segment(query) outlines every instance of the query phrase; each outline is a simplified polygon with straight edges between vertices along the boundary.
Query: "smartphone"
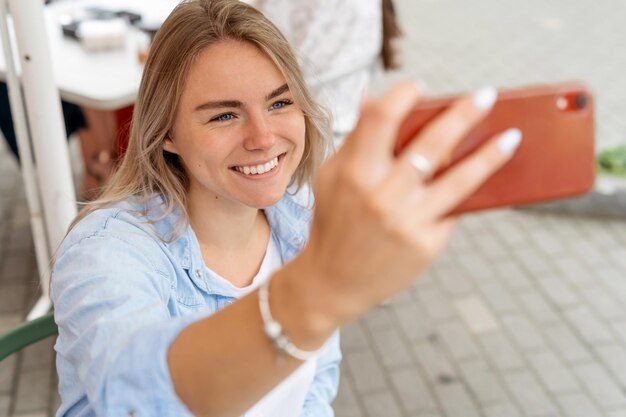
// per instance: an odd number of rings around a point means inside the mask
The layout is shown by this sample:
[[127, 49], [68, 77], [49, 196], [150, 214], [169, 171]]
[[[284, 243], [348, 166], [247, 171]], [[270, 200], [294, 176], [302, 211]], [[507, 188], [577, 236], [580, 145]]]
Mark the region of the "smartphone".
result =
[[[500, 207], [515, 206], [548, 201], [585, 194], [591, 189], [595, 181], [594, 99], [591, 92], [582, 82], [540, 85], [498, 92], [498, 99], [490, 113], [463, 139], [453, 152], [447, 163], [436, 172], [435, 178], [469, 155], [487, 139], [514, 126], [522, 131], [523, 139], [515, 154], [500, 170], [495, 173], [472, 195], [450, 213], [457, 214]], [[396, 144], [395, 155], [399, 154], [424, 126], [438, 116], [459, 97], [423, 100], [414, 108], [401, 126]]]

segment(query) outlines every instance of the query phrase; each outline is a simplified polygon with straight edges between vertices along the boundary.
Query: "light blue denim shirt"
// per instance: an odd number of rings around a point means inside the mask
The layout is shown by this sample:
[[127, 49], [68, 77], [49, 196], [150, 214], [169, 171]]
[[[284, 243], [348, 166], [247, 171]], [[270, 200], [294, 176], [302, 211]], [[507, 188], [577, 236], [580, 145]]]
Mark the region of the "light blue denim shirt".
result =
[[[219, 310], [235, 300], [232, 288], [205, 267], [196, 237], [192, 229], [185, 224], [181, 238], [165, 244], [159, 237], [169, 239], [180, 217], [175, 213], [151, 224], [142, 213], [144, 205], [137, 200], [129, 200], [115, 207], [94, 211], [72, 229], [60, 247], [53, 270], [51, 290], [59, 332], [56, 344], [59, 390], [62, 402], [56, 416], [108, 416], [162, 417], [191, 415], [174, 391], [166, 360], [168, 347], [184, 327]], [[287, 196], [265, 211], [284, 264], [300, 252], [307, 238], [311, 213]], [[330, 405], [338, 390], [340, 352], [338, 333], [334, 334], [318, 359], [315, 377], [307, 396], [301, 416], [327, 417], [335, 415]], [[154, 216], [158, 216], [160, 197], [152, 200]]]

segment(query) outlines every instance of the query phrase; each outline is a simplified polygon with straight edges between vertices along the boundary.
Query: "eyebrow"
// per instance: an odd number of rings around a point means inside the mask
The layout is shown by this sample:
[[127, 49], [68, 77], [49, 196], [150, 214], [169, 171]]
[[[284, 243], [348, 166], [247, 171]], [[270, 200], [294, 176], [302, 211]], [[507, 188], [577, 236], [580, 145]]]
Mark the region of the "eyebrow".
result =
[[[230, 108], [234, 108], [243, 107], [243, 102], [236, 100], [220, 100], [218, 101], [209, 101], [197, 106], [194, 111], [200, 111], [209, 109], [222, 108], [226, 107]], [[271, 92], [265, 96], [265, 100], [268, 101], [283, 94], [289, 90], [289, 86], [285, 83]]]

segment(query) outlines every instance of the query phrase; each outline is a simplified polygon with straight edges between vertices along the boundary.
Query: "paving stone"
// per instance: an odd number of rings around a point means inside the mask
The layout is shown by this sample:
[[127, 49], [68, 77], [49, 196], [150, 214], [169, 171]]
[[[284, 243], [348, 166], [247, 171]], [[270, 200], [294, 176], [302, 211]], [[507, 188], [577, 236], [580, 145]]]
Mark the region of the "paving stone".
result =
[[595, 286], [586, 288], [580, 291], [581, 296], [597, 315], [601, 319], [611, 322], [617, 319], [623, 319], [625, 316], [624, 308], [616, 301], [615, 297], [602, 287]]
[[357, 320], [349, 323], [342, 328], [340, 334], [341, 347], [343, 352], [359, 351], [368, 349], [369, 343], [361, 321]]
[[586, 342], [590, 344], [603, 343], [610, 343], [614, 341], [614, 339], [605, 323], [601, 321], [593, 314], [589, 308], [585, 306], [581, 306], [564, 312], [565, 315], [570, 322]]
[[12, 399], [10, 395], [6, 394], [0, 394], [0, 417], [9, 417], [10, 407], [11, 401]]
[[567, 257], [563, 258], [558, 258], [553, 260], [554, 265], [564, 279], [571, 284], [580, 287], [586, 287], [597, 283], [593, 273], [589, 271], [587, 266], [581, 262], [579, 258]]
[[557, 401], [564, 410], [567, 417], [603, 417], [604, 415], [589, 399], [588, 397], [580, 393], [573, 393], [571, 394], [562, 394], [557, 397]]
[[529, 351], [541, 349], [545, 349], [546, 344], [541, 334], [533, 323], [525, 316], [518, 314], [510, 314], [501, 317], [502, 326], [510, 336], [510, 337], [516, 344], [520, 348], [525, 351]]
[[622, 388], [626, 391], [626, 348], [619, 345], [609, 345], [607, 346], [597, 346], [596, 351], [607, 368], [621, 384]]
[[558, 416], [558, 412], [555, 405], [545, 392], [540, 386], [539, 381], [536, 380], [530, 372], [524, 371], [517, 373], [511, 373], [504, 375], [505, 382], [517, 402], [523, 409], [527, 415], [532, 417], [537, 416]]
[[375, 349], [380, 357], [385, 368], [390, 370], [413, 364], [413, 358], [405, 341], [399, 332], [393, 327], [391, 327], [386, 330], [380, 330], [373, 332], [371, 336], [374, 342]]
[[368, 394], [374, 391], [386, 389], [386, 381], [381, 367], [374, 355], [369, 351], [356, 351], [345, 357], [345, 362], [350, 371], [354, 381], [354, 385], [358, 394]]
[[542, 330], [546, 338], [554, 347], [558, 353], [566, 362], [571, 364], [591, 360], [592, 356], [587, 346], [583, 343], [582, 339], [567, 326], [563, 324], [547, 327]]
[[56, 338], [50, 337], [46, 339], [24, 348], [22, 352], [21, 369], [23, 371], [33, 369], [48, 368], [52, 368], [55, 360], [54, 343], [55, 345]]
[[6, 358], [0, 362], [0, 394], [7, 393], [12, 389], [15, 375], [15, 373], [17, 370], [17, 355], [14, 354]]
[[473, 285], [471, 280], [466, 272], [455, 264], [447, 264], [434, 268], [433, 273], [438, 279], [446, 293], [453, 296], [464, 295], [473, 291]]
[[498, 374], [492, 370], [484, 360], [478, 359], [479, 360], [466, 361], [459, 364], [463, 378], [468, 390], [480, 405], [491, 404], [504, 402], [508, 400], [507, 395], [503, 389], [502, 382], [498, 379]]
[[569, 307], [579, 305], [579, 299], [575, 292], [570, 289], [566, 281], [559, 277], [549, 275], [551, 276], [544, 276], [539, 280], [539, 284], [543, 291], [553, 304], [563, 309]]
[[479, 256], [467, 252], [457, 256], [457, 260], [460, 266], [465, 270], [469, 277], [471, 277], [474, 283], [479, 285], [484, 280], [495, 276], [495, 272], [491, 266], [486, 260]]
[[[23, 321], [22, 313], [6, 313], [4, 314], [0, 314], [0, 333], [3, 333], [11, 329], [19, 324]], [[4, 286], [1, 287], [4, 288]]]
[[25, 304], [25, 299], [27, 291], [27, 285], [20, 283], [2, 284], [2, 292], [0, 292], [0, 314], [13, 313], [20, 313], [23, 311]]
[[392, 384], [400, 400], [401, 408], [409, 415], [415, 415], [421, 412], [433, 412], [438, 409], [434, 400], [433, 393], [426, 383], [419, 370], [415, 366], [410, 366], [403, 369], [398, 369], [390, 372], [390, 376]]
[[391, 393], [387, 391], [376, 392], [364, 397], [363, 400], [367, 417], [402, 417], [402, 414], [396, 402]]
[[381, 329], [383, 330], [393, 326], [393, 318], [391, 317], [389, 309], [384, 307], [380, 307], [371, 311], [363, 317], [362, 321], [371, 332]]
[[609, 257], [613, 262], [618, 269], [626, 270], [626, 250], [618, 246], [619, 247], [613, 247], [609, 249]]
[[485, 354], [493, 363], [499, 371], [504, 372], [521, 369], [525, 366], [525, 365], [521, 356], [502, 332], [494, 332], [482, 336], [479, 341], [483, 347]]
[[500, 222], [492, 226], [493, 232], [509, 247], [519, 247], [525, 245], [529, 236], [524, 232], [523, 228], [518, 225], [517, 222]]
[[618, 337], [620, 340], [622, 344], [626, 345], [626, 321], [614, 321], [610, 323], [610, 326], [613, 331]]
[[527, 272], [522, 268], [518, 262], [512, 260], [499, 262], [494, 265], [495, 273], [510, 290], [520, 290], [533, 288], [533, 284]]
[[346, 377], [344, 371], [342, 370], [343, 377], [340, 380], [340, 385], [337, 397], [333, 403], [333, 408], [337, 416], [350, 417], [363, 417], [363, 413], [358, 404], [358, 401], [353, 389], [351, 378]]
[[32, 278], [35, 267], [35, 259], [29, 254], [12, 254], [9, 256], [5, 256], [0, 269], [0, 280], [5, 286], [5, 283], [15, 283], [24, 284]]
[[519, 308], [511, 294], [498, 280], [494, 280], [479, 287], [479, 289], [493, 310], [497, 313], [505, 313], [516, 312]]
[[528, 314], [533, 321], [541, 325], [551, 324], [560, 322], [561, 318], [553, 306], [547, 302], [544, 295], [535, 290], [526, 290], [517, 294], [517, 297], [520, 303], [524, 308], [526, 314]]
[[565, 249], [562, 243], [558, 239], [555, 235], [548, 230], [538, 230], [530, 234], [531, 241], [540, 251], [550, 257], [558, 256], [564, 253]]
[[468, 328], [472, 333], [477, 334], [499, 330], [499, 325], [497, 320], [490, 310], [480, 298], [475, 296], [469, 296], [454, 300], [453, 304], [458, 314]]
[[403, 303], [401, 304], [395, 304], [391, 306], [392, 312], [393, 312], [401, 330], [410, 341], [424, 341], [434, 333], [434, 326], [432, 322], [426, 314], [422, 306], [417, 303]]
[[27, 255], [31, 258], [34, 264], [34, 254], [33, 239], [32, 234], [29, 228], [22, 228], [20, 229], [14, 229], [9, 232], [9, 237], [6, 243], [6, 251], [12, 255], [17, 254], [22, 254]]
[[453, 365], [448, 357], [446, 356], [442, 347], [428, 342], [424, 343], [419, 343], [414, 345], [414, 353], [417, 360], [421, 367], [425, 371], [428, 381], [432, 383], [436, 383], [442, 380], [456, 380], [458, 377]]
[[619, 300], [626, 300], [626, 282], [623, 271], [618, 268], [607, 266], [598, 268], [593, 271], [593, 276], [597, 284], [602, 285]]
[[600, 406], [605, 410], [620, 407], [626, 407], [626, 396], [615, 381], [603, 367], [595, 363], [589, 363], [587, 364], [572, 366], [572, 371], [577, 377], [579, 381], [591, 395]]
[[457, 321], [451, 321], [439, 325], [436, 331], [439, 338], [451, 354], [451, 356], [455, 361], [476, 357], [480, 355], [479, 349], [466, 328], [463, 324]]
[[483, 414], [487, 417], [522, 417], [516, 406], [510, 403], [505, 403], [501, 404], [487, 406], [483, 408]]
[[554, 354], [548, 351], [528, 355], [528, 359], [532, 367], [539, 378], [551, 393], [564, 393], [576, 391], [579, 387], [574, 376], [563, 362]]
[[482, 255], [490, 259], [494, 260], [507, 259], [509, 256], [506, 246], [502, 245], [501, 241], [497, 237], [492, 234], [476, 235], [472, 236], [472, 240], [474, 243], [475, 247], [477, 247]]
[[514, 256], [529, 273], [535, 276], [540, 276], [543, 274], [550, 272], [550, 267], [544, 256], [540, 251], [533, 247], [525, 246], [527, 247], [516, 249], [512, 252]]
[[583, 263], [592, 268], [602, 266], [606, 263], [606, 259], [603, 253], [599, 251], [596, 247], [585, 240], [577, 240], [570, 242], [571, 249], [576, 256], [583, 261]]
[[453, 318], [455, 314], [449, 303], [449, 299], [444, 292], [436, 288], [429, 288], [421, 291], [416, 291], [417, 297], [424, 307], [428, 316], [433, 320], [438, 321]]
[[478, 408], [465, 389], [460, 383], [449, 383], [445, 384], [437, 384], [435, 387], [435, 391], [437, 396], [446, 416], [449, 417], [479, 417], [480, 415]]
[[15, 398], [15, 413], [40, 412], [47, 409], [51, 396], [51, 368], [35, 369], [21, 371]]

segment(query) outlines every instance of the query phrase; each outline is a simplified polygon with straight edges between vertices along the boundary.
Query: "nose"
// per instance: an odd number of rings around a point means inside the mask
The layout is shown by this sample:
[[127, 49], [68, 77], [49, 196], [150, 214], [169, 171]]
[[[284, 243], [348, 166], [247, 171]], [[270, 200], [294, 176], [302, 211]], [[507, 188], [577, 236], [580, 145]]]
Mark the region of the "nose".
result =
[[251, 115], [246, 124], [246, 128], [244, 144], [244, 148], [247, 150], [266, 150], [272, 147], [275, 142], [275, 136], [266, 115]]

